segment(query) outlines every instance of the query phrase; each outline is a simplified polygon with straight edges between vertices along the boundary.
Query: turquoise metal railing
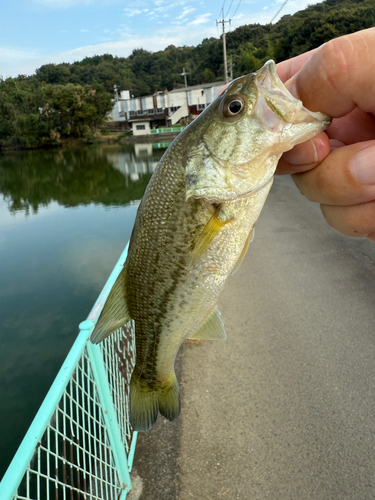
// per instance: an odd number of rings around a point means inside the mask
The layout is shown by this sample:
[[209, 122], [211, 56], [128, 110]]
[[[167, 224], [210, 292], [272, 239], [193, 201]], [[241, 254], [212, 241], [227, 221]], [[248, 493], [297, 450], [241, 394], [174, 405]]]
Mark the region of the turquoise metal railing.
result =
[[149, 134], [153, 134], [170, 133], [180, 132], [186, 128], [185, 126], [177, 126], [173, 127], [167, 127], [154, 129], [150, 129]]
[[155, 149], [162, 149], [170, 147], [168, 146], [173, 142], [170, 141], [166, 142], [152, 143], [152, 148]]
[[137, 433], [132, 430], [129, 421], [129, 383], [135, 360], [134, 327], [132, 322], [118, 330], [98, 346], [90, 343], [89, 338], [107, 297], [126, 259], [127, 247], [115, 267], [87, 319], [79, 325], [80, 332], [67, 357], [0, 484], [0, 500], [64, 500], [68, 499], [107, 500], [124, 500], [131, 488], [131, 471], [137, 437]]

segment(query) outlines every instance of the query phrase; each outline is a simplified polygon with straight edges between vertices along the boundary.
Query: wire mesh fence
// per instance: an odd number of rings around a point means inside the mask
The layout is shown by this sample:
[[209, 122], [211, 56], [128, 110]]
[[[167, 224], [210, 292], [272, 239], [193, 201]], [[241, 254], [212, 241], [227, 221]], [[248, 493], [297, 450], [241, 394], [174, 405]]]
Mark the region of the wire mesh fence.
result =
[[124, 500], [131, 487], [130, 474], [135, 447], [137, 433], [132, 430], [129, 421], [129, 384], [135, 361], [134, 326], [132, 322], [119, 329], [99, 346], [92, 345], [88, 339], [107, 296], [126, 258], [126, 250], [116, 266], [87, 320], [80, 324], [80, 333], [53, 384], [0, 485], [0, 500]]

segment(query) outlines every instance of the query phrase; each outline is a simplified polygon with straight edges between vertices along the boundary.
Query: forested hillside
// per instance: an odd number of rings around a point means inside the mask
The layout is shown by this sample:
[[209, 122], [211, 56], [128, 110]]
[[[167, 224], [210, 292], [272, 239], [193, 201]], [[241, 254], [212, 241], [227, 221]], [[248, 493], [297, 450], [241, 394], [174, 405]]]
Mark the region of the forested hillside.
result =
[[[91, 57], [72, 64], [46, 65], [37, 70], [35, 79], [49, 83], [57, 83], [62, 84], [71, 83], [84, 85], [96, 82], [102, 84], [108, 92], [112, 92], [115, 84], [122, 89], [130, 89], [135, 96], [153, 93], [155, 89], [162, 90], [166, 89], [171, 90], [174, 82], [183, 84], [182, 70], [184, 66], [188, 74], [188, 84], [191, 85], [223, 79], [223, 57], [222, 40], [214, 38], [206, 39], [196, 47], [181, 47], [169, 46], [165, 50], [154, 53], [144, 49], [137, 49], [127, 58], [115, 57], [108, 55]], [[314, 5], [291, 16], [287, 15], [274, 25], [261, 25], [257, 24], [242, 26], [227, 34], [227, 48], [228, 56], [232, 55], [234, 66], [234, 77], [258, 69], [267, 59], [271, 58], [278, 62], [312, 49], [333, 38], [367, 28], [375, 25], [375, 0], [326, 0], [325, 2]]]
[[[115, 57], [109, 54], [87, 58], [72, 64], [48, 64], [41, 67], [31, 76], [21, 75], [17, 78], [0, 80], [0, 147], [12, 143], [18, 144], [22, 147], [37, 147], [41, 145], [55, 143], [59, 138], [83, 136], [93, 131], [100, 123], [111, 106], [110, 99], [113, 95], [113, 86], [117, 85], [120, 90], [129, 90], [136, 96], [151, 94], [156, 90], [172, 89], [174, 82], [183, 84], [181, 73], [184, 66], [188, 74], [188, 85], [223, 79], [222, 39], [210, 38], [195, 47], [181, 47], [169, 46], [165, 50], [154, 53], [142, 48], [136, 50], [127, 58]], [[274, 25], [246, 25], [227, 33], [227, 49], [228, 57], [232, 56], [234, 67], [234, 77], [256, 70], [267, 60], [271, 58], [278, 62], [312, 49], [333, 38], [367, 28], [375, 26], [375, 0], [327, 0], [295, 14], [284, 16]]]

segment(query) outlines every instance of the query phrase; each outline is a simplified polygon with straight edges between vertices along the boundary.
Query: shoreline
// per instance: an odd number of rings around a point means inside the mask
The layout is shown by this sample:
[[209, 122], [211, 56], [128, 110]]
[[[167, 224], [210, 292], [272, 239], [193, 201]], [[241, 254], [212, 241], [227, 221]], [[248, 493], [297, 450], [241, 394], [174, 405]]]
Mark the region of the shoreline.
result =
[[169, 133], [153, 135], [138, 136], [134, 136], [123, 131], [120, 132], [111, 132], [107, 135], [101, 135], [100, 132], [93, 136], [93, 140], [87, 138], [67, 139], [63, 140], [56, 144], [52, 145], [44, 145], [34, 148], [27, 148], [20, 145], [11, 145], [3, 147], [0, 147], [0, 154], [9, 152], [22, 151], [42, 150], [51, 149], [75, 147], [81, 145], [87, 146], [105, 143], [111, 144], [116, 143], [124, 144], [147, 143], [153, 143], [173, 141], [180, 133]]

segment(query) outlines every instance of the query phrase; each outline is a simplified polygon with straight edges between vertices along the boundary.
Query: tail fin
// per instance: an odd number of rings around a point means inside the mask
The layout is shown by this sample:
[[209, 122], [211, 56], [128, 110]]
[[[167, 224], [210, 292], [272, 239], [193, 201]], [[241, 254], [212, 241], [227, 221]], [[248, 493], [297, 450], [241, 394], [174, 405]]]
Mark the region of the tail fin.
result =
[[177, 418], [180, 413], [180, 401], [179, 384], [174, 373], [172, 378], [171, 383], [167, 385], [153, 386], [146, 385], [144, 381], [135, 376], [133, 372], [130, 387], [130, 421], [132, 428], [136, 431], [148, 431], [156, 422], [159, 411], [166, 418], [171, 421]]

